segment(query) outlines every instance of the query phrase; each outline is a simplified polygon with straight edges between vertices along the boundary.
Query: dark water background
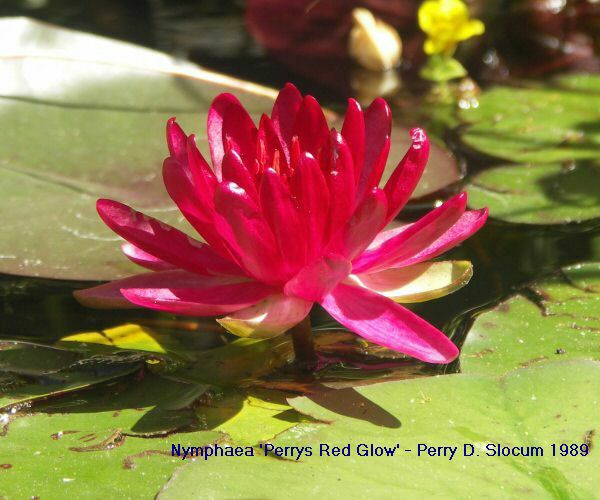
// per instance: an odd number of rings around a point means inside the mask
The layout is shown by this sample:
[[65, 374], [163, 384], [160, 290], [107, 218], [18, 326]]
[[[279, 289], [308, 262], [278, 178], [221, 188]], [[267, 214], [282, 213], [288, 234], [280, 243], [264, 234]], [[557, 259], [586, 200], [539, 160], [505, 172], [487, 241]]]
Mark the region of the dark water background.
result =
[[[243, 2], [215, 0], [143, 1], [92, 0], [86, 2], [66, 0], [46, 0], [10, 1], [0, 1], [0, 16], [25, 15], [72, 28], [137, 43], [191, 59], [208, 68], [273, 87], [279, 87], [288, 80], [296, 83], [304, 93], [311, 93], [333, 109], [344, 106], [344, 97], [332, 90], [294, 74], [267, 56], [253, 41], [243, 25]], [[491, 220], [480, 232], [460, 247], [448, 253], [446, 257], [472, 260], [476, 272], [470, 284], [455, 294], [433, 301], [416, 305], [414, 309], [427, 320], [451, 334], [459, 345], [473, 314], [511, 294], [528, 281], [568, 264], [600, 257], [599, 226], [574, 224], [552, 227], [516, 225]], [[92, 311], [79, 306], [71, 297], [72, 290], [84, 286], [80, 283], [25, 278], [0, 275], [0, 339], [31, 337], [48, 341], [76, 332], [110, 327], [132, 319], [130, 311]], [[467, 173], [488, 167], [493, 162], [470, 156], [452, 142], [450, 146], [458, 157], [465, 162]], [[156, 313], [141, 311], [135, 317], [154, 318]]]

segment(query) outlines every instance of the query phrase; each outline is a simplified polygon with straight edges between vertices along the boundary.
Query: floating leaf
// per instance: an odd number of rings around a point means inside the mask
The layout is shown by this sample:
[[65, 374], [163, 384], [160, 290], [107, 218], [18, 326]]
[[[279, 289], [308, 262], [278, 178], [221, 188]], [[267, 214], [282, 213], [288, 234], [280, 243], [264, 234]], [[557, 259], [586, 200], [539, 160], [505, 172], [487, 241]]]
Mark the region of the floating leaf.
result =
[[227, 391], [212, 398], [205, 404], [197, 406], [196, 413], [205, 428], [226, 433], [234, 444], [242, 446], [253, 446], [261, 442], [271, 439], [276, 435], [294, 426], [302, 420], [301, 416], [287, 404], [285, 393], [277, 391], [254, 390], [248, 391], [239, 389]]
[[191, 405], [210, 388], [206, 385], [180, 382], [151, 374], [146, 374], [142, 380], [130, 379], [120, 384], [97, 388], [94, 392], [81, 393], [58, 399], [53, 399], [36, 406], [33, 410], [49, 413], [84, 413], [97, 415], [101, 419], [111, 422], [111, 426], [124, 432], [148, 435], [162, 434], [196, 424], [196, 420]]
[[[63, 279], [113, 279], [133, 273], [138, 269], [120, 254], [118, 238], [102, 224], [95, 211], [95, 199], [105, 197], [121, 200], [184, 229], [189, 228], [170, 201], [162, 184], [161, 167], [166, 151], [164, 132], [167, 119], [174, 114], [185, 129], [196, 134], [199, 147], [207, 154], [205, 126], [208, 105], [221, 92], [233, 92], [256, 118], [272, 107], [274, 91], [204, 70], [190, 64], [180, 63], [166, 55], [129, 44], [75, 32], [23, 19], [2, 19], [0, 23], [0, 117], [3, 123], [0, 166], [3, 182], [0, 191], [0, 217], [3, 221], [3, 237], [0, 246], [0, 272]], [[456, 164], [445, 150], [435, 147], [431, 157], [437, 158], [417, 192], [418, 197], [456, 181]], [[390, 164], [404, 154], [409, 138], [407, 130], [395, 130], [401, 140], [393, 149]]]
[[600, 145], [600, 130], [597, 125], [600, 119], [600, 76], [594, 75], [582, 79], [578, 77], [566, 77], [560, 80], [558, 86], [535, 88], [496, 87], [482, 94], [477, 107], [462, 110], [461, 118], [470, 125], [465, 128], [462, 139], [466, 145], [480, 152], [510, 161], [543, 163], [570, 160], [597, 159]]
[[560, 164], [503, 166], [485, 170], [473, 177], [468, 186], [469, 204], [474, 207], [488, 206], [491, 217], [513, 223], [536, 224], [560, 224], [583, 221], [600, 217], [600, 193], [597, 186], [597, 180], [600, 176], [600, 163], [579, 163], [567, 169]]
[[166, 332], [133, 323], [128, 323], [100, 331], [84, 332], [71, 335], [62, 338], [55, 345], [61, 348], [77, 351], [91, 355], [121, 355], [126, 356], [126, 352], [135, 352], [150, 359], [166, 359], [176, 362], [189, 362], [194, 360], [198, 354], [208, 347], [201, 339], [193, 338], [205, 335], [203, 331], [186, 332], [180, 333]]
[[598, 340], [600, 329], [600, 318], [598, 314], [600, 299], [600, 263], [584, 263], [565, 268], [557, 273], [530, 285], [522, 292], [509, 298], [490, 310], [478, 315], [468, 334], [461, 353], [461, 371], [466, 373], [487, 374], [503, 374], [516, 368], [563, 359], [591, 359], [600, 360], [600, 344]]
[[11, 386], [0, 393], [0, 409], [4, 410], [10, 407], [20, 407], [31, 402], [80, 390], [128, 375], [139, 368], [138, 364], [106, 365], [101, 371], [62, 371], [50, 378], [46, 377], [43, 383], [24, 383]]
[[[177, 470], [157, 498], [180, 498], [182, 494], [221, 498], [279, 498], [284, 484], [286, 498], [304, 498], [308, 490], [311, 495], [356, 497], [357, 492], [367, 492], [372, 499], [394, 496], [468, 497], [476, 487], [479, 495], [517, 497], [525, 491], [531, 496], [566, 498], [594, 498], [595, 492], [591, 480], [599, 465], [599, 455], [593, 452], [586, 456], [552, 456], [551, 443], [573, 443], [579, 446], [594, 426], [599, 409], [599, 399], [589, 396], [600, 392], [600, 363], [588, 361], [568, 361], [521, 369], [500, 378], [460, 374], [399, 382], [391, 382], [289, 400], [299, 412], [327, 423], [300, 424], [278, 436], [272, 444], [279, 446], [311, 447], [313, 454], [296, 460], [297, 452], [288, 454], [288, 461], [261, 456], [191, 463]], [[542, 446], [544, 456], [486, 456], [487, 444], [506, 446]], [[352, 456], [319, 456], [320, 445], [347, 447]], [[394, 456], [357, 456], [359, 444], [362, 450], [385, 446], [394, 450]], [[444, 446], [458, 446], [455, 456], [439, 456]], [[464, 444], [473, 445], [473, 457], [464, 457]], [[431, 449], [431, 454], [416, 455], [420, 445]]]
[[171, 456], [172, 444], [184, 446], [204, 446], [219, 440], [221, 435], [211, 432], [199, 432], [179, 434], [176, 438], [170, 437], [150, 439], [126, 435], [113, 425], [119, 420], [110, 413], [77, 413], [42, 415], [20, 418], [11, 421], [2, 439], [2, 468], [3, 479], [0, 485], [0, 495], [9, 498], [64, 498], [109, 497], [118, 491], [120, 496], [131, 498], [152, 498], [182, 462], [181, 458]]

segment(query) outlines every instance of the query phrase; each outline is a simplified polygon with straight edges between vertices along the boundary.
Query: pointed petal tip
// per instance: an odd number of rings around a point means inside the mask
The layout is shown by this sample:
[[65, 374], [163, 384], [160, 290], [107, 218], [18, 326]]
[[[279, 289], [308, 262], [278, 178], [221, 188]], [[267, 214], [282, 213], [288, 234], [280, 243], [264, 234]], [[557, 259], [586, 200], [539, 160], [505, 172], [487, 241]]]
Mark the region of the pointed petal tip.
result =
[[300, 93], [299, 89], [292, 83], [287, 81], [280, 92], [284, 90], [289, 92]]
[[356, 99], [352, 98], [348, 98], [347, 101], [347, 106], [348, 108], [352, 108], [357, 111], [362, 111], [362, 108], [360, 104]]
[[101, 218], [104, 218], [108, 210], [115, 207], [120, 208], [126, 207], [123, 204], [114, 200], [102, 198], [98, 198], [96, 202], [96, 209]]
[[429, 143], [429, 139], [424, 129], [419, 127], [415, 127], [410, 130], [410, 135], [412, 143], [412, 147], [421, 146]]
[[391, 120], [392, 116], [391, 108], [385, 99], [381, 97], [377, 97], [372, 101], [367, 110], [367, 111], [372, 110], [370, 111], [376, 110], [384, 113], [387, 119]]
[[421, 360], [428, 363], [437, 364], [446, 364], [450, 363], [455, 360], [458, 356], [460, 352], [454, 343], [449, 339], [447, 343], [445, 343], [444, 347], [437, 352], [422, 356]]

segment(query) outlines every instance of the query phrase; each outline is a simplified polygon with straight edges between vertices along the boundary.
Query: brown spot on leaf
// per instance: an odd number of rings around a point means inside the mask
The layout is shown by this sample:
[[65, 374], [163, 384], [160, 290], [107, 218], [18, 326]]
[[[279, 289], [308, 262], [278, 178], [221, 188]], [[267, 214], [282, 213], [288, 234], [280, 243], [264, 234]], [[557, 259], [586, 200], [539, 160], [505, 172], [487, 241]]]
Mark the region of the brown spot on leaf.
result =
[[82, 447], [72, 447], [68, 448], [72, 451], [79, 452], [104, 451], [109, 450], [121, 446], [125, 441], [126, 436], [122, 434], [120, 430], [117, 431], [104, 440], [99, 443], [93, 445]]
[[586, 444], [589, 448], [590, 451], [593, 447], [594, 445], [593, 443], [593, 439], [595, 435], [595, 430], [592, 429], [585, 432], [583, 439], [584, 444]]
[[487, 348], [483, 350], [473, 354], [467, 355], [467, 357], [480, 358], [485, 356], [494, 352], [494, 349], [490, 348]]
[[8, 469], [12, 468], [12, 464], [6, 463], [2, 464], [0, 464], [0, 469], [8, 470]]
[[519, 364], [522, 367], [527, 367], [539, 362], [547, 359], [547, 357], [542, 355], [536, 358], [531, 359], [527, 361], [523, 362]]
[[146, 450], [146, 451], [131, 455], [128, 456], [123, 459], [123, 468], [127, 470], [135, 469], [136, 465], [134, 460], [137, 458], [140, 458], [153, 455], [160, 455], [171, 456], [169, 453], [161, 450]]

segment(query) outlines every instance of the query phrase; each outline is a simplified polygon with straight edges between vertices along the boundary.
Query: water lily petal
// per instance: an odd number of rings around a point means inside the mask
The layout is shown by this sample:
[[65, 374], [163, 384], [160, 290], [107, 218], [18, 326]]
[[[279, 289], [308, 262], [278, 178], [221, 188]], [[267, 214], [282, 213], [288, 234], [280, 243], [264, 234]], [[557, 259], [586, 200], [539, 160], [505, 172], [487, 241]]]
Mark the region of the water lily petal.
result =
[[390, 145], [389, 140], [391, 129], [391, 111], [385, 100], [381, 98], [377, 98], [371, 104], [364, 113], [365, 129], [365, 149], [364, 160], [360, 178], [358, 183], [357, 194], [357, 198], [359, 201], [370, 188], [378, 185], [386, 163]]
[[134, 245], [159, 259], [191, 272], [201, 274], [226, 274], [239, 275], [244, 273], [236, 265], [220, 256], [208, 245], [194, 239], [175, 228], [135, 210], [128, 206], [112, 200], [100, 199], [97, 203], [97, 210], [100, 216], [107, 226], [120, 236]]
[[326, 119], [322, 109], [314, 97], [309, 95], [304, 97], [301, 105], [297, 113], [293, 129], [293, 135], [298, 137], [301, 150], [311, 153], [315, 157], [317, 157], [321, 148], [325, 145], [329, 137], [329, 131]]
[[[163, 180], [168, 193], [171, 198], [191, 225], [213, 248], [217, 252], [226, 258], [230, 255], [224, 247], [220, 238], [214, 227], [214, 207], [213, 196], [215, 183], [208, 177], [203, 177], [199, 171], [194, 175], [194, 169], [190, 168], [188, 163], [182, 164], [170, 157], [163, 162]], [[189, 158], [195, 156], [193, 150], [197, 150], [192, 136], [188, 143]]]
[[329, 190], [321, 169], [315, 158], [305, 152], [300, 158], [291, 180], [292, 193], [297, 201], [304, 218], [308, 237], [306, 242], [307, 248], [307, 261], [311, 260], [320, 254], [325, 242], [325, 235], [330, 199]]
[[123, 297], [135, 305], [176, 314], [204, 316], [212, 316], [230, 313], [245, 308], [258, 302], [273, 293], [273, 289], [262, 283], [238, 277], [199, 277], [183, 271], [163, 271], [165, 272], [134, 276], [121, 281], [119, 290]]
[[288, 164], [290, 164], [290, 155], [294, 124], [296, 120], [296, 116], [301, 105], [303, 99], [301, 94], [293, 84], [287, 83], [279, 93], [273, 106], [271, 116], [274, 129], [280, 140], [281, 145], [284, 151]]
[[325, 175], [328, 186], [331, 199], [335, 201], [330, 205], [327, 233], [330, 238], [338, 233], [343, 234], [345, 227], [353, 213], [355, 208], [355, 197], [356, 185], [351, 151], [340, 134], [334, 130], [330, 135], [331, 147], [329, 163], [329, 172]]
[[238, 264], [258, 280], [268, 283], [275, 283], [282, 279], [280, 275], [281, 267], [281, 259], [273, 233], [266, 221], [257, 203], [240, 187], [234, 183], [224, 182], [219, 185], [215, 191], [216, 227], [222, 237], [227, 243]]
[[304, 319], [310, 313], [313, 303], [296, 297], [292, 297], [281, 294], [274, 294], [254, 305], [217, 320], [218, 323], [230, 332], [240, 337], [261, 338], [271, 338], [284, 333]]
[[244, 107], [238, 103], [231, 103], [224, 111], [222, 125], [222, 140], [225, 148], [225, 152], [231, 149], [237, 151], [247, 168], [251, 168], [254, 164], [256, 156], [256, 149], [257, 129], [252, 119]]
[[234, 150], [230, 150], [225, 153], [222, 164], [222, 176], [223, 182], [233, 182], [239, 186], [253, 199], [258, 203], [258, 192], [253, 175], [249, 171], [244, 164], [238, 152]]
[[133, 262], [145, 268], [156, 271], [168, 270], [175, 269], [175, 266], [156, 257], [128, 242], [122, 245], [121, 248], [124, 254]]
[[385, 193], [379, 188], [375, 187], [365, 196], [348, 223], [345, 229], [341, 253], [350, 260], [354, 258], [365, 250], [385, 225], [388, 204]]
[[166, 131], [167, 143], [170, 154], [172, 156], [177, 160], [181, 162], [185, 161], [187, 157], [187, 151], [186, 147], [187, 141], [187, 136], [181, 128], [176, 122], [176, 118], [174, 117], [168, 119]]
[[407, 303], [420, 302], [435, 299], [450, 294], [466, 285], [472, 276], [473, 270], [470, 261], [440, 261], [421, 263], [406, 267], [391, 269], [369, 274], [353, 275], [349, 276], [349, 282], [355, 285], [360, 286], [387, 297], [399, 303]]
[[306, 228], [299, 210], [294, 202], [288, 189], [282, 180], [281, 176], [272, 169], [267, 169], [263, 174], [260, 187], [260, 199], [262, 211], [275, 236], [281, 255], [285, 257], [284, 262], [287, 272], [293, 275], [303, 266], [306, 259], [306, 243], [307, 239]]
[[[129, 308], [140, 306], [183, 314], [213, 315], [224, 314], [246, 307], [260, 301], [273, 292], [270, 287], [243, 277], [219, 276], [200, 276], [181, 270], [167, 270], [136, 275], [75, 292], [76, 299], [85, 306], [97, 308]], [[180, 307], [172, 302], [182, 301]]]
[[387, 220], [388, 222], [395, 218], [408, 201], [420, 178], [426, 165], [429, 154], [430, 147], [429, 140], [423, 129], [417, 128], [413, 128], [410, 132], [412, 143], [409, 149], [394, 171], [384, 188], [388, 201], [388, 211]]
[[390, 349], [402, 352], [423, 361], [434, 363], [448, 363], [457, 357], [459, 351], [446, 335], [420, 317], [390, 299], [366, 289], [344, 284], [340, 284], [320, 301], [321, 305], [340, 323], [367, 340]]
[[470, 237], [480, 229], [486, 222], [488, 215], [488, 208], [478, 210], [468, 211], [461, 215], [457, 222], [434, 241], [422, 250], [406, 259], [395, 262], [394, 267], [406, 266], [432, 259], [459, 244]]
[[225, 151], [225, 145], [223, 141], [223, 122], [226, 111], [230, 106], [241, 106], [239, 100], [231, 94], [227, 93], [222, 93], [214, 99], [209, 109], [207, 117], [207, 134], [211, 157], [214, 171], [218, 179], [221, 179], [221, 167], [222, 161]]
[[343, 124], [341, 133], [352, 154], [355, 176], [355, 181], [358, 183], [361, 173], [365, 149], [365, 128], [363, 111], [359, 103], [355, 99], [348, 99], [348, 104]]
[[[273, 168], [278, 172], [282, 174], [289, 174], [289, 163], [280, 139], [274, 128], [273, 122], [267, 115], [262, 114], [258, 129], [258, 143], [257, 158], [264, 164], [266, 168]], [[264, 158], [261, 158], [258, 150], [261, 149], [261, 141], [264, 146]]]
[[464, 212], [466, 205], [466, 193], [462, 193], [452, 198], [400, 232], [392, 230], [393, 236], [386, 238], [379, 238], [376, 245], [370, 245], [353, 263], [353, 274], [378, 271], [390, 267], [394, 267], [397, 263], [416, 255], [435, 241], [455, 223]]
[[293, 278], [284, 285], [284, 292], [286, 295], [299, 297], [312, 302], [317, 302], [334, 288], [344, 279], [347, 277], [351, 270], [351, 263], [342, 256], [334, 254], [329, 254], [305, 267]]

